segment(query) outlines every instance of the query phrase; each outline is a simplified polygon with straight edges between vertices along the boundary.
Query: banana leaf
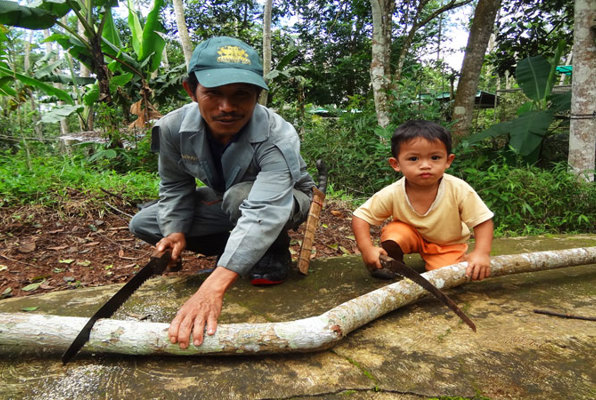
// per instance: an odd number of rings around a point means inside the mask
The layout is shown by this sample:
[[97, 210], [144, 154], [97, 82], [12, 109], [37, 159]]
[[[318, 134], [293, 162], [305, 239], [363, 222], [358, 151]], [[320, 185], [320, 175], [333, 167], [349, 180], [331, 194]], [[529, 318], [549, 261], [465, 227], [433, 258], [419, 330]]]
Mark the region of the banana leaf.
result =
[[59, 99], [69, 104], [74, 104], [73, 100], [68, 92], [58, 89], [50, 85], [36, 79], [15, 72], [7, 68], [0, 66], [0, 75], [10, 76], [14, 76], [18, 80], [25, 84], [39, 89], [43, 91], [48, 95], [55, 96]]
[[537, 102], [547, 98], [545, 97], [551, 93], [547, 93], [548, 80], [552, 66], [543, 56], [527, 57], [519, 62], [515, 72], [516, 80], [519, 85], [528, 98]]

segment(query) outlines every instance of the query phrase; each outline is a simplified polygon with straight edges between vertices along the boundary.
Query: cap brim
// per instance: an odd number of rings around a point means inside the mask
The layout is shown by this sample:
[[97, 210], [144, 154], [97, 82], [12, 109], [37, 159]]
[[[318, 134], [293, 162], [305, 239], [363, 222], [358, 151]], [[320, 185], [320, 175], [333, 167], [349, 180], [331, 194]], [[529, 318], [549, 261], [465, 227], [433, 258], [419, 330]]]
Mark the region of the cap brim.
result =
[[195, 71], [193, 71], [199, 83], [203, 86], [209, 88], [221, 86], [229, 84], [240, 83], [245, 83], [255, 85], [268, 91], [268, 87], [263, 78], [258, 74], [252, 71], [235, 68], [219, 68], [217, 69], [210, 69]]

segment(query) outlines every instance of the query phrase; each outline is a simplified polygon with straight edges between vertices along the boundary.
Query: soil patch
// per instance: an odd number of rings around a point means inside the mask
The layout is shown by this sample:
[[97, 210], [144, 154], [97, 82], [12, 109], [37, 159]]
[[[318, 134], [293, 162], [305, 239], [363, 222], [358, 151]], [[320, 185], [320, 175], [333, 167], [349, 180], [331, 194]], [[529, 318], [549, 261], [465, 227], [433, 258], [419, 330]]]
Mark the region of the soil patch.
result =
[[[126, 282], [148, 261], [153, 247], [134, 237], [128, 230], [129, 217], [137, 211], [135, 207], [117, 199], [101, 206], [93, 205], [82, 194], [72, 193], [69, 200], [58, 209], [38, 206], [10, 207], [0, 208], [0, 298], [23, 296], [53, 291]], [[358, 253], [351, 227], [351, 208], [339, 202], [327, 201], [322, 211], [320, 225], [315, 236], [312, 257], [320, 258]], [[212, 267], [216, 258], [188, 252], [183, 252], [183, 270], [172, 274], [190, 275]], [[295, 261], [299, 252], [304, 230], [304, 223], [297, 232], [291, 231], [291, 250]]]

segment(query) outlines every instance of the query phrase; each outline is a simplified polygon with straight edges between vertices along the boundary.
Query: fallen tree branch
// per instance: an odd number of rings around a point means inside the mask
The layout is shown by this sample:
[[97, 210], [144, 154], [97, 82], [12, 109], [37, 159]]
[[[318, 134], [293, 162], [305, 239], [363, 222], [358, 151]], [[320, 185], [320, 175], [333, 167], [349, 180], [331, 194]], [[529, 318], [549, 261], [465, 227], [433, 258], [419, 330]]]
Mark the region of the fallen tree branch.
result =
[[[184, 350], [169, 342], [167, 331], [169, 324], [105, 319], [97, 322], [91, 333], [90, 340], [82, 351], [95, 352], [146, 355], [244, 355], [319, 351], [332, 347], [352, 331], [402, 306], [409, 304], [426, 295], [425, 291], [412, 281], [402, 280], [348, 301], [318, 316], [286, 322], [225, 324], [219, 325], [215, 336], [205, 336], [204, 343], [200, 347], [191, 346]], [[41, 350], [60, 353], [66, 349], [87, 321], [87, 318], [29, 314], [0, 314], [0, 352]], [[596, 247], [563, 250], [491, 257], [491, 277], [596, 263]], [[461, 263], [427, 272], [423, 275], [436, 287], [446, 289], [468, 282], [465, 272], [467, 263]]]
[[576, 315], [565, 313], [561, 313], [545, 310], [534, 309], [533, 312], [538, 314], [542, 314], [546, 315], [553, 316], [570, 319], [575, 319], [591, 321], [596, 321], [596, 317], [588, 317]]
[[121, 210], [116, 207], [105, 201], [104, 200], [104, 204], [110, 208], [118, 213], [122, 214], [132, 219], [133, 216], [131, 214], [127, 213], [126, 212]]

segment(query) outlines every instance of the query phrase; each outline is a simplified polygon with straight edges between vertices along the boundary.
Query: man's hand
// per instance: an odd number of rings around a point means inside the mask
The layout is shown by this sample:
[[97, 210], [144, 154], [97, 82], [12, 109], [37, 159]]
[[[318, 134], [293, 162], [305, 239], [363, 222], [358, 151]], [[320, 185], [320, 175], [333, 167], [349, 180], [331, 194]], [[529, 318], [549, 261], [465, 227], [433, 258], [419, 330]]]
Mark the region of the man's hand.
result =
[[178, 260], [182, 252], [186, 247], [186, 241], [184, 233], [173, 233], [163, 238], [158, 242], [156, 244], [156, 250], [162, 252], [167, 249], [171, 249], [172, 253], [171, 259], [174, 261]]
[[179, 343], [180, 349], [185, 349], [189, 346], [190, 336], [192, 331], [193, 343], [196, 347], [203, 343], [203, 333], [206, 327], [208, 335], [212, 335], [216, 332], [218, 319], [221, 313], [223, 302], [223, 297], [226, 291], [237, 278], [239, 274], [222, 267], [217, 267], [214, 271], [203, 283], [195, 294], [189, 299], [185, 303], [177, 313], [176, 317], [171, 322], [168, 333], [170, 338], [171, 343]]

